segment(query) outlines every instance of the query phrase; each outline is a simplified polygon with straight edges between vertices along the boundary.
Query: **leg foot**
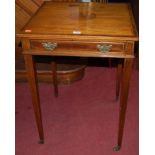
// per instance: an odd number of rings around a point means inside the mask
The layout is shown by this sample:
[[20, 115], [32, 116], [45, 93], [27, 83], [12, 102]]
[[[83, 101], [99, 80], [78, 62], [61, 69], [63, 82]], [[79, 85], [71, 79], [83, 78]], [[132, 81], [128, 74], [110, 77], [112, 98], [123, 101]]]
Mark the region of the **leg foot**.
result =
[[115, 146], [113, 149], [113, 151], [119, 151], [121, 147], [119, 146]]
[[44, 144], [44, 139], [43, 141], [42, 139], [38, 141], [38, 144]]

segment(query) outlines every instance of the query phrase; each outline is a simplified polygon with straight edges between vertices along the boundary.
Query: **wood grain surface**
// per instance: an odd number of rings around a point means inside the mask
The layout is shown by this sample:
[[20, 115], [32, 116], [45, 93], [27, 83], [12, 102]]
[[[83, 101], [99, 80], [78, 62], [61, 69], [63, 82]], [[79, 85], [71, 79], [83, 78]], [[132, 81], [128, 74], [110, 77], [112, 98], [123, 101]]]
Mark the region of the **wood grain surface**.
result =
[[23, 34], [30, 34], [59, 35], [74, 35], [74, 36], [78, 35], [83, 36], [83, 35], [92, 36], [108, 36], [115, 37], [113, 36], [122, 37], [131, 37], [137, 39], [137, 34], [130, 9], [130, 5], [121, 3], [121, 4], [110, 3], [106, 4], [96, 3], [62, 3], [48, 2], [44, 2], [44, 3], [37, 13], [33, 16], [33, 20], [30, 21], [23, 29], [20, 36], [27, 36]]

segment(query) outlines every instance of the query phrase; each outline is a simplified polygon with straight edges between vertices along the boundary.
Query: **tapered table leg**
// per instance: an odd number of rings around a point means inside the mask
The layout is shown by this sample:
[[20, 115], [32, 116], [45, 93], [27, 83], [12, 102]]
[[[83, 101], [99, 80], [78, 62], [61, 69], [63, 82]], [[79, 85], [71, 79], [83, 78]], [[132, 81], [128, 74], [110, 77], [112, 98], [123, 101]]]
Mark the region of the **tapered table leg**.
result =
[[52, 66], [53, 80], [54, 89], [54, 93], [57, 98], [58, 95], [58, 87], [57, 74], [57, 66], [56, 61], [53, 60], [51, 64]]
[[32, 97], [32, 102], [35, 115], [35, 117], [36, 121], [39, 134], [39, 139], [40, 137], [39, 143], [42, 144], [44, 143], [44, 135], [43, 131], [42, 118], [41, 113], [40, 102], [39, 97], [38, 86], [37, 82], [36, 71], [33, 59], [33, 56], [31, 55], [24, 55], [26, 69], [27, 71], [27, 75], [29, 76], [27, 76], [30, 86]]
[[121, 80], [122, 76], [122, 63], [118, 63], [116, 77], [116, 101], [119, 99], [120, 89]]
[[120, 103], [119, 120], [118, 138], [117, 142], [117, 146], [114, 147], [114, 151], [116, 151], [120, 150], [121, 146], [122, 146], [122, 142], [124, 127], [126, 113], [127, 105], [128, 96], [129, 88], [129, 83], [131, 75], [132, 69], [132, 67], [133, 59], [125, 59], [124, 62], [123, 72], [121, 86]]

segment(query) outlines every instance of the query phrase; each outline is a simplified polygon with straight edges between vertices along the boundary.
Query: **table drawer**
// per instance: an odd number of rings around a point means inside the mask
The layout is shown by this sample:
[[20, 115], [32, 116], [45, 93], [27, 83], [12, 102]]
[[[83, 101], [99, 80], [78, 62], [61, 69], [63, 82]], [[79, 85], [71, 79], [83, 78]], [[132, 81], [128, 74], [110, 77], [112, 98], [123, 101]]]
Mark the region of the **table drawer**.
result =
[[121, 42], [87, 42], [81, 43], [83, 42], [69, 41], [61, 41], [43, 40], [31, 40], [30, 43], [31, 48], [32, 52], [33, 50], [37, 52], [39, 51], [47, 54], [47, 52], [52, 53], [56, 55], [65, 55], [65, 54], [73, 56], [78, 56], [78, 54], [82, 56], [84, 55], [89, 56], [109, 54], [114, 54], [116, 55], [117, 53], [124, 52], [125, 47], [125, 43]]

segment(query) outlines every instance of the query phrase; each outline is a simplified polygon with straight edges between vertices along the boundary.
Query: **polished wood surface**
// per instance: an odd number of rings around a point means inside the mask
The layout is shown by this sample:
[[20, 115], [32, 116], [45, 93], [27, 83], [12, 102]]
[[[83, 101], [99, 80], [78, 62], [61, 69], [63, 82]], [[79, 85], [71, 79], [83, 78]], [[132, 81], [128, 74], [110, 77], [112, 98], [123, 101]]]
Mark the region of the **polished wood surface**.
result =
[[[97, 3], [61, 3], [45, 2], [44, 4], [24, 28], [17, 36], [22, 38], [23, 48], [23, 53], [24, 55], [28, 73], [29, 81], [31, 87], [33, 102], [35, 111], [40, 106], [36, 79], [35, 70], [32, 57], [35, 55], [45, 55], [53, 57], [60, 56], [87, 57], [99, 57], [97, 58], [105, 57], [109, 58], [110, 57], [114, 58], [123, 59], [124, 63], [122, 72], [121, 67], [122, 64], [118, 67], [117, 76], [121, 80], [117, 82], [116, 97], [120, 96], [120, 110], [119, 117], [118, 138], [116, 147], [114, 147], [114, 151], [119, 151], [122, 145], [123, 132], [127, 107], [127, 102], [129, 89], [129, 85], [132, 68], [132, 64], [134, 56], [134, 45], [138, 38], [131, 10], [129, 4], [104, 4], [100, 5]], [[39, 124], [38, 129], [41, 142], [43, 141], [42, 122], [40, 118], [41, 114], [39, 109], [37, 114], [36, 112], [36, 120]]]
[[[31, 36], [32, 33], [35, 37], [35, 33], [39, 38], [38, 34], [43, 35], [71, 35], [76, 36], [79, 32], [82, 36], [86, 35], [97, 36], [120, 37], [128, 37], [129, 40], [131, 38], [136, 40], [137, 36], [135, 27], [132, 21], [132, 16], [131, 11], [129, 5], [125, 4], [119, 4], [110, 3], [106, 4], [94, 3], [58, 3], [44, 2], [44, 5], [39, 9], [42, 11], [39, 11], [33, 16], [33, 20], [29, 20], [31, 21], [23, 28], [22, 34], [23, 33], [22, 37], [28, 35], [26, 36]], [[47, 14], [54, 15], [52, 18]], [[60, 18], [63, 16], [65, 18]]]

